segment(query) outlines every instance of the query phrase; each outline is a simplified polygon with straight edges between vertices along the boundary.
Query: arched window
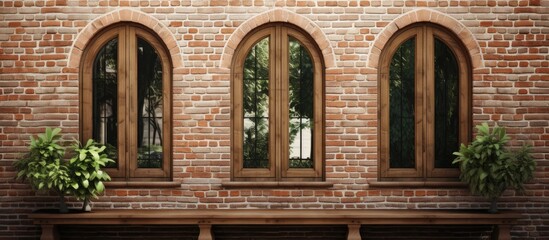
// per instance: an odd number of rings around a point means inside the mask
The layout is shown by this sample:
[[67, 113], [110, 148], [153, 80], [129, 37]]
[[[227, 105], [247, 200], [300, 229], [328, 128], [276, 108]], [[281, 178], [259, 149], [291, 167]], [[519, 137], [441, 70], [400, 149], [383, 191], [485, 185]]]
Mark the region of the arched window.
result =
[[458, 169], [451, 164], [455, 157], [451, 154], [458, 150], [460, 143], [466, 143], [470, 139], [471, 107], [471, 76], [470, 61], [460, 41], [454, 34], [434, 24], [420, 23], [408, 27], [398, 32], [391, 38], [382, 51], [380, 62], [380, 98], [380, 161], [379, 174], [381, 180], [408, 180], [455, 179], [458, 175]]
[[81, 71], [81, 123], [82, 139], [92, 138], [106, 145], [110, 157], [117, 162], [106, 169], [114, 180], [134, 181], [139, 180], [170, 180], [171, 174], [171, 64], [165, 47], [155, 34], [138, 25], [129, 23], [114, 26], [102, 31], [93, 38], [85, 49], [80, 67]]
[[317, 181], [323, 179], [323, 133], [324, 129], [323, 106], [323, 63], [320, 52], [309, 35], [289, 24], [268, 24], [254, 30], [245, 37], [235, 52], [232, 71], [232, 169], [232, 180], [277, 181]]

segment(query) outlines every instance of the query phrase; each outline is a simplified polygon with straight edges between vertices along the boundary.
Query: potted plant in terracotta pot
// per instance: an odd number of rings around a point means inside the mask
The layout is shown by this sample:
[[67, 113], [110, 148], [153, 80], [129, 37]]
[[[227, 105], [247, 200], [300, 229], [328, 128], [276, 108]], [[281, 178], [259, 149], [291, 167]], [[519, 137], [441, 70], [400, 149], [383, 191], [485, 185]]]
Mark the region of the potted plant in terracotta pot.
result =
[[18, 172], [16, 179], [27, 180], [35, 190], [49, 190], [54, 191], [60, 196], [60, 212], [65, 213], [69, 211], [65, 203], [65, 196], [73, 196], [80, 200], [84, 201], [83, 210], [89, 210], [89, 199], [96, 196], [104, 191], [103, 181], [111, 180], [107, 173], [100, 169], [110, 162], [114, 162], [104, 153], [105, 146], [101, 146], [92, 140], [88, 140], [83, 147], [78, 141], [73, 145], [71, 154], [69, 154], [74, 156], [68, 161], [65, 160], [65, 149], [59, 143], [61, 129], [57, 128], [55, 129], [47, 128], [44, 134], [39, 134], [37, 138], [31, 137], [31, 144], [29, 147], [29, 152], [25, 157], [14, 163], [15, 168]]
[[491, 201], [490, 213], [497, 213], [497, 200], [507, 188], [511, 187], [519, 191], [523, 190], [523, 184], [532, 179], [535, 168], [535, 162], [531, 155], [529, 146], [523, 146], [520, 150], [513, 152], [507, 150], [505, 146], [509, 139], [504, 128], [500, 127], [494, 127], [491, 132], [488, 124], [484, 123], [477, 126], [478, 132], [475, 140], [467, 146], [461, 144], [459, 152], [453, 152], [457, 156], [453, 163], [459, 164], [461, 172], [460, 179], [468, 184], [472, 193], [485, 197]]

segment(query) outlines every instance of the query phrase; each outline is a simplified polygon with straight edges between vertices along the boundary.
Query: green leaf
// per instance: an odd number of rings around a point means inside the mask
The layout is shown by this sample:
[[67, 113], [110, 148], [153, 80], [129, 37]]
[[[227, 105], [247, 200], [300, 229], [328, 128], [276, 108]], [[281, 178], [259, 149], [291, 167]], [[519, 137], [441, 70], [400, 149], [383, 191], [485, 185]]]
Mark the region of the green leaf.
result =
[[84, 180], [82, 183], [82, 185], [85, 187], [83, 188], [88, 188], [89, 184], [89, 181], [88, 180]]
[[81, 150], [79, 156], [79, 158], [81, 161], [85, 159], [86, 157], [86, 152], [88, 151], [84, 150]]
[[482, 171], [481, 171], [480, 175], [480, 179], [481, 181], [485, 179], [488, 175], [486, 172]]
[[93, 158], [94, 161], [98, 161], [99, 159], [99, 154], [97, 152], [91, 151], [89, 152], [92, 154]]
[[99, 193], [100, 193], [104, 191], [104, 186], [102, 182], [100, 181], [95, 184], [98, 194]]

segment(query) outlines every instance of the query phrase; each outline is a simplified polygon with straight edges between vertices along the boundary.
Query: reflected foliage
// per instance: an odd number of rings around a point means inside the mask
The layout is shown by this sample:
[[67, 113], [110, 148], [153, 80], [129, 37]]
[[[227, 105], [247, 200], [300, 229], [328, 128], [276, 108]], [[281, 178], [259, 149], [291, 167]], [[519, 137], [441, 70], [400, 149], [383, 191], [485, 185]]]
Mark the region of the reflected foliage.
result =
[[109, 163], [106, 167], [116, 167], [118, 161], [117, 146], [118, 142], [117, 131], [118, 127], [117, 122], [118, 111], [117, 94], [117, 87], [118, 83], [117, 76], [117, 68], [118, 38], [108, 41], [99, 52], [95, 58], [93, 64], [93, 114], [93, 139], [100, 143], [111, 147], [107, 147], [107, 153], [109, 157], [115, 161], [115, 163]]
[[459, 74], [458, 63], [452, 51], [441, 41], [435, 38], [435, 167], [440, 168], [447, 168], [456, 167], [452, 165], [453, 154], [453, 150], [459, 147], [459, 99]]
[[251, 49], [244, 62], [243, 77], [243, 98], [244, 122], [243, 155], [244, 168], [265, 168], [269, 166], [269, 38], [265, 38], [260, 41]]
[[138, 113], [138, 167], [143, 168], [160, 168], [162, 165], [162, 115], [163, 107], [162, 102], [163, 98], [162, 89], [162, 65], [160, 57], [154, 48], [143, 39], [138, 38], [138, 47], [137, 51], [138, 57], [138, 95], [137, 99], [138, 103], [137, 109]]
[[[251, 49], [244, 62], [243, 77], [243, 97], [244, 121], [243, 156], [245, 168], [265, 168], [269, 166], [269, 108], [275, 106], [269, 106], [269, 56], [269, 37], [260, 41]], [[312, 145], [313, 141], [313, 83], [314, 73], [313, 63], [308, 52], [297, 40], [290, 37], [288, 66], [289, 74], [289, 91], [288, 95], [289, 99], [289, 137], [290, 167], [301, 168], [309, 168], [313, 167], [312, 155], [313, 151]]]
[[289, 119], [289, 151], [290, 167], [297, 168], [309, 168], [313, 167], [313, 150], [312, 146], [313, 140], [313, 129], [314, 85], [314, 68], [313, 63], [307, 49], [300, 44], [296, 39], [290, 38], [289, 43]]
[[414, 119], [415, 113], [414, 109], [415, 99], [415, 37], [401, 44], [391, 59], [390, 70], [389, 108], [390, 130], [390, 168], [411, 168], [415, 167], [415, 130]]
[[[162, 163], [162, 102], [162, 68], [161, 61], [155, 49], [142, 39], [138, 38], [137, 52], [138, 56], [137, 63], [137, 111], [138, 167], [147, 168], [160, 168]], [[118, 158], [118, 104], [117, 99], [118, 91], [117, 60], [118, 48], [118, 39], [115, 38], [107, 43], [98, 53], [94, 61], [93, 70], [93, 137], [96, 141], [105, 145], [107, 155], [117, 162]], [[117, 163], [108, 165], [108, 167], [116, 167]]]

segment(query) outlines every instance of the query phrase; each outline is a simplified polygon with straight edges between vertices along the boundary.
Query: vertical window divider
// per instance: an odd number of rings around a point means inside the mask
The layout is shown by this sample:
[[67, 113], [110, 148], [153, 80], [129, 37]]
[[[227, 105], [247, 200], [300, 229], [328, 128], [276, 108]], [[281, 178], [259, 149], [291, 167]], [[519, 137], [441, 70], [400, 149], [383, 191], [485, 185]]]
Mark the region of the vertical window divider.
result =
[[423, 161], [425, 153], [424, 145], [425, 117], [424, 105], [425, 95], [425, 83], [424, 81], [426, 73], [425, 68], [426, 63], [425, 62], [426, 58], [424, 54], [424, 51], [427, 47], [424, 40], [425, 39], [424, 28], [420, 28], [417, 33], [415, 57], [416, 58], [415, 73], [416, 71], [415, 80], [415, 122], [416, 120], [415, 129], [415, 140], [416, 148], [415, 146], [416, 156], [415, 162], [416, 168], [416, 177], [423, 177], [425, 172], [424, 167], [424, 161]]
[[424, 26], [425, 45], [426, 47], [425, 52], [426, 70], [425, 82], [426, 80], [425, 104], [426, 108], [425, 119], [425, 128], [424, 147], [425, 151], [424, 156], [425, 169], [424, 178], [430, 177], [434, 167], [434, 150], [435, 120], [435, 64], [434, 41], [432, 28], [428, 28]]
[[128, 176], [132, 177], [136, 176], [135, 172], [138, 167], [137, 158], [138, 144], [137, 142], [138, 138], [137, 134], [138, 128], [137, 118], [142, 116], [137, 115], [138, 99], [138, 70], [137, 37], [134, 28], [128, 28], [128, 32], [129, 36], [126, 38], [128, 42], [126, 50], [129, 61], [126, 61], [128, 72], [126, 80], [127, 88], [130, 93], [130, 97], [128, 98], [129, 106], [128, 117], [130, 121], [127, 121], [129, 132], [130, 133], [126, 135], [130, 138], [126, 142], [130, 144], [126, 146], [127, 151], [129, 155], [125, 161], [131, 165], [127, 168], [129, 172]]

